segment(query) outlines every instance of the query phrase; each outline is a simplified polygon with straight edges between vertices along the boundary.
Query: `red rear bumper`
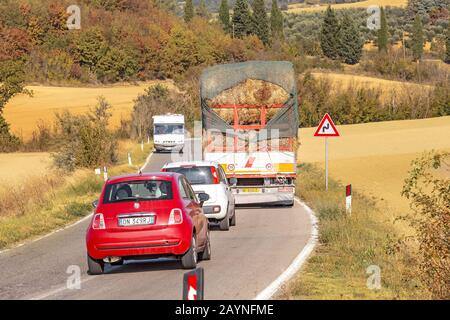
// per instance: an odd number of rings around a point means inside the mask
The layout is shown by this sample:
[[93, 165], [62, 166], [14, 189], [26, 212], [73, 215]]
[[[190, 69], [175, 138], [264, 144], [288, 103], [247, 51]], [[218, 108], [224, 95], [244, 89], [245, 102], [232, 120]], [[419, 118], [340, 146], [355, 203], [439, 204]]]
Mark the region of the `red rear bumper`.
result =
[[157, 230], [134, 231], [110, 232], [107, 230], [94, 230], [90, 228], [87, 233], [86, 240], [88, 254], [95, 259], [103, 259], [109, 256], [123, 257], [132, 256], [149, 256], [172, 255], [182, 255], [188, 251], [192, 237], [192, 229], [187, 226], [173, 226]]

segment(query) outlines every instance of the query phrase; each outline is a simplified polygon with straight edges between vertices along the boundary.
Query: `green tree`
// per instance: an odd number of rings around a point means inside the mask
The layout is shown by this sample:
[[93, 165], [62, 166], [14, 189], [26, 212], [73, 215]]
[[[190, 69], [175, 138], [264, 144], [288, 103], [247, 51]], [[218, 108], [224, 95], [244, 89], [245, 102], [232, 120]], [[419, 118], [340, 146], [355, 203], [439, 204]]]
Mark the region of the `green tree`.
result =
[[251, 30], [251, 17], [247, 0], [236, 0], [233, 12], [232, 23], [232, 32], [233, 36], [237, 38], [241, 38], [249, 34]]
[[185, 6], [184, 9], [184, 19], [186, 23], [191, 22], [194, 16], [194, 8], [193, 1], [191, 0], [186, 0]]
[[280, 39], [284, 38], [283, 25], [284, 24], [283, 17], [282, 13], [278, 5], [278, 1], [276, 0], [272, 0], [272, 5], [270, 19], [271, 35], [272, 39]]
[[230, 15], [228, 3], [228, 0], [222, 0], [221, 3], [219, 11], [219, 20], [221, 24], [224, 31], [228, 33], [230, 32]]
[[84, 65], [88, 66], [92, 71], [95, 67], [100, 59], [104, 56], [108, 49], [106, 41], [101, 31], [97, 28], [94, 28], [82, 33], [76, 42], [75, 49], [80, 65]]
[[258, 37], [265, 45], [269, 45], [269, 21], [267, 13], [265, 8], [265, 4], [264, 0], [254, 0], [252, 4], [253, 13], [252, 20], [252, 33], [258, 36]]
[[386, 13], [383, 7], [381, 7], [380, 28], [378, 31], [377, 36], [377, 43], [378, 49], [381, 53], [381, 51], [387, 52], [388, 38], [388, 27], [387, 22]]
[[450, 64], [450, 20], [449, 22], [446, 35], [446, 51], [444, 61], [448, 64]]
[[411, 46], [413, 54], [413, 58], [417, 61], [421, 59], [423, 55], [424, 35], [422, 20], [419, 14], [417, 14], [415, 19], [414, 21], [412, 35], [412, 42]]
[[23, 70], [23, 62], [21, 61], [5, 60], [0, 62], [0, 152], [5, 152], [16, 151], [20, 142], [18, 138], [10, 133], [9, 129], [10, 129], [9, 125], [3, 117], [3, 110], [6, 104], [10, 99], [24, 90], [24, 86], [25, 74]]
[[208, 19], [210, 16], [208, 9], [206, 5], [205, 0], [200, 0], [199, 4], [196, 10], [196, 14], [201, 17], [204, 18]]
[[339, 22], [337, 18], [333, 9], [328, 5], [322, 25], [320, 39], [321, 47], [324, 55], [329, 58], [334, 59], [339, 58], [339, 28], [340, 30]]
[[339, 56], [345, 63], [350, 64], [354, 64], [358, 63], [361, 57], [363, 45], [364, 43], [360, 34], [357, 26], [349, 15], [345, 14], [341, 24], [341, 27], [339, 31]]

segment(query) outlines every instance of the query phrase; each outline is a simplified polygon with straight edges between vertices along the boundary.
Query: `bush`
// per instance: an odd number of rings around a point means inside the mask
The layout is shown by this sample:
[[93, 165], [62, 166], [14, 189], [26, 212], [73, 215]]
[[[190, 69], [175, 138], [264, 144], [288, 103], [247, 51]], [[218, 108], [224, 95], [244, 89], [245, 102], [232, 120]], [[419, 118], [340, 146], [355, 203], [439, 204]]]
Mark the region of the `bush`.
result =
[[406, 218], [416, 230], [416, 238], [419, 244], [420, 270], [420, 276], [432, 294], [434, 299], [450, 299], [450, 247], [448, 242], [450, 238], [450, 181], [449, 177], [450, 171], [450, 152], [431, 152], [414, 161], [408, 177], [405, 182], [402, 194], [411, 201], [411, 206], [414, 212]]
[[108, 165], [117, 162], [116, 148], [117, 144], [117, 139], [108, 129], [108, 122], [111, 115], [109, 112], [110, 106], [103, 97], [99, 97], [97, 106], [88, 115], [73, 115], [67, 111], [56, 115], [56, 135], [58, 151], [53, 154], [54, 162], [57, 167], [70, 171], [80, 167], [89, 168]]

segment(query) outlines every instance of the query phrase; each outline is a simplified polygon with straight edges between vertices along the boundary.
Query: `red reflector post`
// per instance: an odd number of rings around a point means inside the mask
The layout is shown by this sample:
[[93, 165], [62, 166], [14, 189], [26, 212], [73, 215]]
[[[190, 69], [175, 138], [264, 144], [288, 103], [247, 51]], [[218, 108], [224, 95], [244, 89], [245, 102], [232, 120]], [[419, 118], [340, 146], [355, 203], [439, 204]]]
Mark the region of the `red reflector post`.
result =
[[183, 300], [204, 300], [204, 268], [196, 268], [195, 270], [185, 273], [183, 277]]

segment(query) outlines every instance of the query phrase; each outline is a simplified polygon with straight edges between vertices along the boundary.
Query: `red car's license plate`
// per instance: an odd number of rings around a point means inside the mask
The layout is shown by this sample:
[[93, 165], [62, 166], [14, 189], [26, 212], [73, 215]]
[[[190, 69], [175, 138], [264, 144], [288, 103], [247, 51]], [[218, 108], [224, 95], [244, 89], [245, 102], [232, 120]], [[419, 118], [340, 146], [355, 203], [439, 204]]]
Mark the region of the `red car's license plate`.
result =
[[138, 217], [120, 218], [119, 221], [119, 226], [132, 226], [147, 225], [151, 225], [155, 223], [155, 216], [147, 216], [143, 217]]

